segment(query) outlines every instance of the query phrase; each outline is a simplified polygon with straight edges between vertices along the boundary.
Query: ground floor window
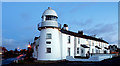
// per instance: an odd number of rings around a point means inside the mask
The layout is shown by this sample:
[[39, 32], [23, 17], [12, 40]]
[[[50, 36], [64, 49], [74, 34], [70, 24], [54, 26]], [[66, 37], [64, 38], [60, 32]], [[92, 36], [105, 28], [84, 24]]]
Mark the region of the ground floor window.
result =
[[100, 54], [100, 49], [99, 52]]
[[83, 49], [81, 49], [81, 55], [83, 53]]
[[92, 53], [94, 53], [94, 49], [92, 49]]
[[51, 53], [51, 48], [47, 48], [46, 51], [46, 53]]
[[79, 48], [77, 48], [77, 54], [79, 54]]
[[70, 48], [68, 48], [68, 56], [70, 56]]
[[97, 53], [99, 53], [97, 49], [96, 52]]

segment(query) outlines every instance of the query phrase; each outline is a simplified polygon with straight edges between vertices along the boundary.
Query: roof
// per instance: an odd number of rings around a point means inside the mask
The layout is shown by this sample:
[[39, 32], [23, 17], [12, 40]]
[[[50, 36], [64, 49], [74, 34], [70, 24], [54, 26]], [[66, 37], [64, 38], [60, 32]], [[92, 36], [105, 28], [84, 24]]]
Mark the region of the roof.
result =
[[105, 47], [104, 48], [108, 50], [110, 48]]
[[100, 47], [96, 46], [95, 45], [96, 48], [101, 49]]
[[80, 45], [84, 48], [89, 48], [89, 47], [85, 45]]
[[109, 43], [104, 40], [99, 38], [96, 38], [94, 37], [81, 34], [70, 31], [69, 31], [62, 29], [60, 31], [65, 34], [71, 35], [74, 36], [83, 38], [93, 40], [103, 42], [108, 44]]
[[56, 12], [52, 9], [49, 7], [48, 8], [48, 9], [44, 11], [43, 15], [42, 16], [50, 15], [58, 17]]
[[34, 40], [36, 40], [40, 37], [35, 37]]

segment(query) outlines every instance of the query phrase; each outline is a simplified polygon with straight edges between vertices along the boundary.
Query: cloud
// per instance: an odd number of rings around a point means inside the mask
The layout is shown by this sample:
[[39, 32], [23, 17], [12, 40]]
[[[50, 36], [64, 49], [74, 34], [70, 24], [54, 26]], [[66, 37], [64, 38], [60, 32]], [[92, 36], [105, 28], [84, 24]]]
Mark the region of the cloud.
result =
[[[70, 25], [72, 26], [69, 26], [71, 31], [75, 31], [74, 32], [79, 30], [77, 29], [83, 30], [84, 34], [92, 36], [90, 35], [98, 35], [95, 37], [99, 38], [103, 38], [103, 39], [111, 44], [111, 43], [114, 44], [118, 44], [118, 22], [108, 23], [95, 23], [92, 19], [88, 19], [84, 21], [70, 21]], [[76, 23], [73, 23], [74, 22]]]
[[2, 42], [2, 46], [7, 48], [8, 50], [12, 50], [10, 49], [14, 50], [16, 48], [20, 48], [21, 49], [25, 48], [26, 50], [28, 43], [33, 41], [33, 39], [20, 39], [22, 40], [18, 39], [20, 40], [15, 39], [17, 40], [13, 39], [9, 39], [3, 38]]
[[101, 37], [106, 41], [108, 41], [111, 45], [111, 43], [114, 44], [118, 44], [118, 25], [117, 27], [118, 23], [116, 22], [109, 24], [97, 24], [90, 28], [87, 28], [83, 31], [86, 33], [90, 35], [92, 35], [96, 34], [98, 38], [99, 37], [100, 38]]
[[3, 38], [2, 42], [2, 46], [5, 47], [7, 47], [9, 49], [15, 48], [17, 46], [15, 44], [16, 40], [12, 39], [5, 39]]
[[77, 20], [67, 21], [69, 22], [68, 25], [69, 29], [73, 31], [84, 30], [85, 30], [85, 28], [89, 29], [87, 28], [92, 26], [94, 22], [93, 19], [88, 19], [83, 21], [82, 20], [78, 21]]
[[3, 42], [5, 42], [5, 44], [8, 43], [10, 44], [15, 42], [15, 40], [13, 39], [3, 39]]
[[98, 3], [93, 2], [95, 3], [90, 4], [92, 3], [88, 3], [82, 4], [83, 3], [76, 5], [78, 6], [73, 8], [70, 10], [70, 14], [72, 11], [72, 13], [76, 13], [75, 12], [83, 10], [89, 7], [89, 8], [95, 5], [96, 4]]
[[114, 22], [110, 23], [112, 22], [108, 23], [106, 22], [102, 23], [104, 22], [98, 23], [97, 23], [92, 19], [88, 19], [83, 21], [82, 20], [78, 21], [77, 20], [69, 21], [70, 22], [69, 25], [70, 25], [69, 28], [71, 29], [68, 29], [74, 32], [78, 31], [78, 29], [81, 30], [83, 30], [84, 34], [86, 35], [93, 36], [91, 35], [96, 35], [97, 38], [103, 38], [103, 40], [104, 40], [111, 44], [111, 43], [114, 44], [118, 44], [118, 22]]
[[116, 27], [117, 23], [112, 23], [110, 24], [97, 24], [90, 28], [85, 29], [85, 33], [86, 32], [90, 34], [98, 34], [96, 35], [106, 34], [107, 32], [107, 34], [112, 32], [117, 31], [117, 25]]

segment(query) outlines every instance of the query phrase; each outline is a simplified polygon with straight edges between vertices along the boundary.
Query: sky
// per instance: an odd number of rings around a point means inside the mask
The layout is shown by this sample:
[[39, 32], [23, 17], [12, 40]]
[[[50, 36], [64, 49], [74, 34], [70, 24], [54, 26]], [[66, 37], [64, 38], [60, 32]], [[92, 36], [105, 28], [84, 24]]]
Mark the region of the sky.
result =
[[101, 38], [102, 37], [103, 39], [111, 44], [117, 44], [118, 40], [118, 3], [116, 2], [78, 2], [40, 2], [3, 2], [2, 5], [2, 46], [6, 47], [9, 51], [10, 49], [14, 50], [16, 48], [21, 48], [19, 49], [27, 48], [28, 43], [31, 42], [31, 44], [34, 40], [34, 37], [40, 35], [40, 31], [38, 31], [37, 24], [41, 22], [42, 19], [41, 18], [43, 12], [49, 7], [50, 7], [55, 10], [58, 15], [58, 23], [62, 24], [68, 24], [69, 30], [74, 32], [78, 32], [78, 30], [83, 30], [84, 34], [91, 36], [92, 35], [96, 35], [97, 38]]
[[120, 0], [1, 0], [4, 2], [116, 2], [120, 1]]

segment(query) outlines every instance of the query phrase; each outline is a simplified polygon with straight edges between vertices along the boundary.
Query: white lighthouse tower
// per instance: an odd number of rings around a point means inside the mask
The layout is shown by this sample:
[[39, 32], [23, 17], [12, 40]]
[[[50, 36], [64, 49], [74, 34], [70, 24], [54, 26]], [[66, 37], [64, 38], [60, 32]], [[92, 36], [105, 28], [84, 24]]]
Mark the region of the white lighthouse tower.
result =
[[55, 11], [49, 7], [48, 8], [48, 9], [44, 11], [43, 15], [42, 16], [42, 22], [38, 24], [38, 30], [41, 31], [40, 34], [40, 38], [38, 50], [38, 55], [37, 60], [61, 60], [61, 50], [60, 46], [61, 48], [60, 43], [60, 30], [59, 32], [60, 26], [57, 21], [58, 17]]

